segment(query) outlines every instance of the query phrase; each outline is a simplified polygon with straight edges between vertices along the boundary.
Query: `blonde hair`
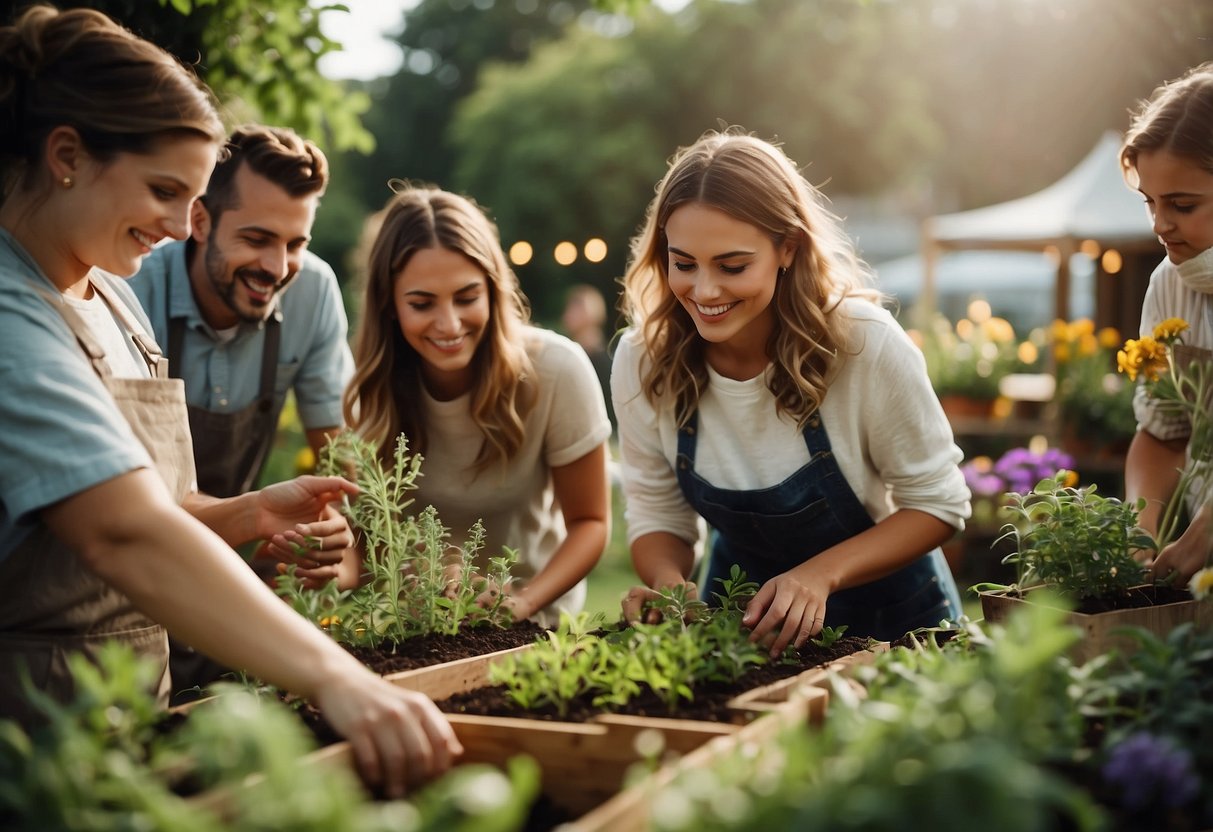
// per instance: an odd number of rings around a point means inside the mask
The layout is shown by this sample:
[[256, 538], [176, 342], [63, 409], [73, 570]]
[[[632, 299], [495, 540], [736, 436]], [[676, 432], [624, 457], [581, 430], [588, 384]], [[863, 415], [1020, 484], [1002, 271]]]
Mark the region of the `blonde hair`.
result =
[[163, 49], [131, 33], [98, 11], [86, 9], [59, 11], [47, 5], [36, 5], [24, 11], [11, 25], [0, 27], [0, 170], [5, 176], [5, 191], [14, 186], [32, 187], [46, 136], [59, 125], [76, 129], [90, 154], [104, 164], [120, 153], [148, 153], [158, 139], [171, 134], [197, 135], [219, 144], [226, 134], [211, 92], [194, 74]]
[[823, 401], [838, 353], [847, 350], [849, 323], [838, 309], [843, 298], [858, 296], [877, 302], [880, 294], [867, 287], [867, 273], [836, 218], [824, 205], [824, 199], [777, 146], [736, 130], [713, 131], [676, 153], [647, 211], [642, 231], [632, 241], [630, 263], [624, 278], [623, 312], [628, 322], [642, 331], [646, 360], [641, 379], [643, 393], [654, 406], [661, 397], [672, 396], [678, 425], [687, 424], [708, 381], [704, 346], [692, 319], [667, 287], [669, 259], [665, 226], [671, 214], [682, 205], [697, 204], [714, 208], [763, 231], [778, 251], [790, 241], [795, 248], [791, 265], [778, 276], [773, 300], [775, 324], [766, 348], [773, 365], [767, 383], [781, 412], [792, 416], [802, 428]]
[[1213, 173], [1213, 62], [1206, 62], [1189, 70], [1181, 77], [1157, 87], [1148, 99], [1140, 103], [1133, 116], [1120, 153], [1122, 171], [1128, 181], [1135, 174], [1138, 155], [1145, 152], [1164, 151], [1191, 161], [1206, 172]]
[[383, 211], [370, 253], [362, 310], [354, 347], [356, 372], [343, 397], [344, 419], [366, 438], [378, 442], [382, 457], [390, 458], [398, 434], [405, 433], [413, 451], [425, 454], [426, 432], [421, 409], [421, 359], [404, 338], [395, 315], [394, 286], [414, 253], [423, 249], [440, 248], [459, 253], [477, 265], [486, 275], [490, 312], [484, 335], [471, 362], [476, 380], [471, 397], [471, 414], [484, 439], [475, 463], [477, 473], [514, 455], [522, 445], [524, 417], [534, 403], [532, 364], [522, 341], [529, 316], [528, 304], [502, 252], [497, 229], [473, 200], [437, 188], [394, 182], [395, 193]]

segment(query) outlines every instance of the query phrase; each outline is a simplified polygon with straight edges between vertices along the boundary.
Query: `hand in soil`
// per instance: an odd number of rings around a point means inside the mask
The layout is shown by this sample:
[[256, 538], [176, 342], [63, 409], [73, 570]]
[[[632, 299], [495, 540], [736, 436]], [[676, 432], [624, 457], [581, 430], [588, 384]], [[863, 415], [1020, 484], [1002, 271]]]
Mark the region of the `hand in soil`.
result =
[[[635, 623], [656, 624], [662, 620], [662, 615], [657, 606], [662, 600], [662, 596], [658, 590], [643, 586], [635, 586], [628, 590], [621, 602], [623, 620], [630, 625]], [[697, 588], [695, 583], [687, 581], [683, 584], [686, 588], [686, 599], [693, 600], [698, 598]]]
[[313, 697], [327, 721], [349, 741], [360, 774], [369, 786], [381, 788], [388, 797], [393, 799], [448, 769], [453, 761], [463, 750], [450, 725], [427, 696], [395, 686], [361, 667], [364, 672], [352, 673], [340, 672], [328, 677]]
[[747, 606], [741, 624], [752, 629], [751, 640], [768, 647], [768, 637], [774, 633], [775, 639], [769, 644], [771, 658], [776, 658], [790, 645], [799, 649], [812, 637], [821, 632], [826, 612], [826, 600], [828, 593], [821, 581], [802, 578], [798, 567], [776, 576], [764, 584]]

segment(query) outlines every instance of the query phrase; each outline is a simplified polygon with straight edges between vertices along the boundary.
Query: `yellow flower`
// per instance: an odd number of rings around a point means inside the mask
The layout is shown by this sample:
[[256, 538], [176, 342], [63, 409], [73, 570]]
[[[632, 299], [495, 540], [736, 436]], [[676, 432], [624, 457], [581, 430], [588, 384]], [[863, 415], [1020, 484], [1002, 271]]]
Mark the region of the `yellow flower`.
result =
[[1069, 361], [1071, 357], [1071, 351], [1068, 343], [1057, 343], [1054, 348], [1054, 354], [1057, 361], [1063, 363]]
[[300, 449], [295, 456], [295, 465], [296, 471], [300, 474], [310, 473], [315, 470], [316, 462], [315, 454], [309, 445]]
[[1189, 583], [1189, 589], [1194, 598], [1199, 599], [1204, 599], [1209, 597], [1213, 592], [1213, 568], [1206, 567], [1195, 573]]
[[1138, 340], [1131, 339], [1126, 341], [1122, 350], [1118, 351], [1117, 356], [1118, 371], [1123, 372], [1132, 380], [1136, 380], [1137, 374], [1144, 374], [1148, 380], [1156, 380], [1167, 367], [1167, 354], [1166, 345], [1149, 336], [1144, 336]]
[[1009, 342], [1015, 340], [1015, 335], [1013, 327], [1006, 319], [997, 317], [991, 317], [982, 323], [981, 327], [984, 335], [989, 339], [996, 342], [1003, 343]]
[[1068, 340], [1078, 340], [1086, 336], [1094, 334], [1095, 330], [1094, 322], [1088, 318], [1080, 318], [1071, 322], [1068, 328]]
[[1117, 329], [1113, 327], [1104, 327], [1098, 332], [1097, 337], [1099, 345], [1104, 349], [1112, 349], [1121, 344], [1121, 336]]
[[1093, 333], [1083, 333], [1078, 339], [1078, 352], [1080, 356], [1090, 356], [1095, 354], [1098, 349], [1098, 341]]
[[1064, 472], [1064, 476], [1063, 487], [1072, 488], [1077, 486], [1079, 482], [1079, 477], [1076, 471], [1066, 469]]
[[1160, 341], [1168, 341], [1174, 339], [1189, 328], [1188, 323], [1181, 318], [1173, 317], [1164, 320], [1155, 326], [1152, 334], [1154, 339]]
[[1059, 342], [1069, 340], [1069, 327], [1066, 321], [1062, 319], [1055, 319], [1050, 328], [1050, 338], [1055, 342]]
[[335, 615], [333, 616], [324, 616], [319, 621], [319, 625], [323, 628], [327, 628], [340, 623], [340, 617]]

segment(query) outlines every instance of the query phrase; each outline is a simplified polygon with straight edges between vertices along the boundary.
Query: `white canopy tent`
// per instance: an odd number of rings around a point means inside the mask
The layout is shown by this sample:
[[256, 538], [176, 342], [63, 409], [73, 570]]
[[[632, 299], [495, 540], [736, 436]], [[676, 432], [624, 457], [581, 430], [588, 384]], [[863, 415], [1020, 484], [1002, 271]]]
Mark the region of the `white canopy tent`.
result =
[[921, 301], [928, 309], [934, 308], [936, 266], [940, 252], [967, 249], [985, 249], [1046, 251], [1055, 259], [1054, 302], [1055, 318], [1069, 318], [1070, 260], [1086, 240], [1095, 241], [1101, 251], [1110, 248], [1126, 251], [1143, 250], [1157, 245], [1140, 197], [1125, 184], [1119, 162], [1121, 135], [1109, 130], [1077, 166], [1055, 183], [1034, 194], [992, 206], [929, 218], [924, 227], [923, 251], [925, 264]]

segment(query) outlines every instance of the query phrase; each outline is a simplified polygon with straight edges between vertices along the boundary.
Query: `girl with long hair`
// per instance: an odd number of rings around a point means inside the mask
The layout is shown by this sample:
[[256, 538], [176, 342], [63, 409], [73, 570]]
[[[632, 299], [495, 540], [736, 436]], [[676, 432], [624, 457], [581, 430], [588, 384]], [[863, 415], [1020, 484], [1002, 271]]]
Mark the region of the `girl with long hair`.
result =
[[439, 189], [400, 184], [382, 214], [371, 251], [362, 313], [354, 349], [356, 371], [344, 401], [346, 422], [366, 438], [376, 441], [386, 458], [403, 432], [411, 449], [425, 457], [415, 503], [434, 506], [456, 541], [479, 519], [487, 532], [484, 557], [510, 546], [520, 554], [506, 601], [518, 619], [538, 617], [549, 622], [558, 610], [578, 611], [584, 603], [585, 579], [601, 555], [608, 539], [610, 514], [606, 441], [611, 432], [599, 383], [584, 351], [564, 336], [530, 325], [526, 301], [504, 256], [495, 226], [471, 199]]
[[630, 591], [623, 602], [627, 619], [641, 618], [656, 589], [691, 581], [699, 517], [713, 529], [705, 582], [697, 590], [707, 599], [736, 564], [762, 586], [743, 616], [754, 640], [771, 640], [772, 655], [815, 636], [824, 626], [848, 625], [848, 633], [886, 639], [960, 615], [959, 595], [938, 546], [964, 525], [970, 497], [957, 463], [963, 458], [927, 378], [923, 357], [867, 284], [863, 267], [822, 198], [776, 145], [731, 130], [710, 133], [674, 156], [633, 246], [624, 284], [624, 312], [629, 324], [614, 358], [612, 388], [620, 441], [629, 538], [634, 566], [645, 584]]

